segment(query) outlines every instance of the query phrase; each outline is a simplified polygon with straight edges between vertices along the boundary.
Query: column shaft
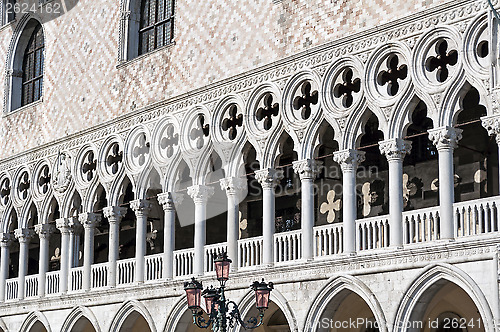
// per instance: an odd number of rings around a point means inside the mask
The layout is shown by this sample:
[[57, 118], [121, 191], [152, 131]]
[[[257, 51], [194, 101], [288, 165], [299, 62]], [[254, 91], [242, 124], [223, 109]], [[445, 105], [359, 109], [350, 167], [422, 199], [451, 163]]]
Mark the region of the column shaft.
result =
[[220, 180], [220, 185], [222, 190], [225, 190], [227, 198], [227, 256], [234, 262], [231, 265], [231, 270], [235, 272], [238, 268], [238, 251], [239, 229], [239, 197], [246, 185], [244, 181], [246, 180], [235, 177], [229, 177]]
[[[172, 279], [174, 276], [174, 272], [173, 263], [174, 257], [173, 253], [175, 248], [175, 207], [174, 200], [171, 193], [163, 193], [158, 195], [158, 201], [162, 206], [164, 210], [164, 241], [163, 264], [163, 271], [162, 271], [164, 279]], [[180, 196], [177, 198], [180, 199]]]
[[116, 286], [117, 282], [117, 261], [119, 258], [119, 236], [120, 224], [121, 220], [125, 215], [128, 209], [124, 207], [119, 207], [105, 207], [103, 210], [104, 217], [108, 219], [109, 227], [109, 231], [108, 270], [108, 285], [112, 287]]
[[204, 247], [206, 243], [206, 209], [208, 198], [214, 194], [214, 188], [203, 185], [195, 185], [188, 188], [188, 195], [190, 195], [194, 202], [195, 206], [195, 221], [194, 244], [194, 262], [193, 273], [198, 276], [203, 275], [204, 273]]
[[42, 298], [45, 294], [46, 282], [46, 273], [48, 272], [49, 254], [49, 240], [48, 236], [40, 236], [40, 243], [39, 264], [38, 287], [38, 296]]
[[6, 301], [5, 300], [6, 281], [8, 277], [8, 270], [10, 254], [10, 250], [11, 236], [7, 233], [3, 233], [0, 244], [0, 302]]
[[136, 261], [135, 274], [135, 281], [138, 283], [144, 283], [145, 269], [146, 243], [147, 223], [147, 217], [151, 207], [151, 204], [146, 200], [136, 200], [131, 202], [131, 207], [134, 211], [136, 215], [136, 244], [135, 257]]

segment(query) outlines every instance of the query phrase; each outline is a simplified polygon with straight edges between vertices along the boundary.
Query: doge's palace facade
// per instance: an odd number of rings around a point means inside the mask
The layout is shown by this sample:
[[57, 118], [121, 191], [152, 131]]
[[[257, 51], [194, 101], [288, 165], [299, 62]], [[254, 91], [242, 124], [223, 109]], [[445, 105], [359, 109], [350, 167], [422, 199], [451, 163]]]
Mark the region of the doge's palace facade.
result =
[[194, 276], [207, 285], [215, 284], [214, 258], [225, 251], [233, 261], [227, 296], [237, 302], [245, 319], [257, 313], [249, 283], [260, 278], [275, 282], [261, 331], [429, 331], [498, 331], [500, 327], [499, 259], [500, 221], [500, 100], [498, 20], [486, 0], [337, 1], [311, 0], [198, 1], [190, 0], [0, 0], [0, 71], [4, 76], [0, 129], [0, 331], [123, 332], [190, 332], [202, 330], [194, 327], [182, 285]]

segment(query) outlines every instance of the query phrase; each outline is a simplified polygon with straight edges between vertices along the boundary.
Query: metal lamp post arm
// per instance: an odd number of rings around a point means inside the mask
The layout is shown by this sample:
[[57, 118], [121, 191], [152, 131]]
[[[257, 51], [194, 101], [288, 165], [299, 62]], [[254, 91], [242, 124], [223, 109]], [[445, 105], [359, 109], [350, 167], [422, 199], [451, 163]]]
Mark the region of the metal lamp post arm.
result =
[[492, 10], [492, 11], [494, 15], [498, 22], [499, 21], [500, 23], [500, 16], [499, 14], [494, 7], [491, 1], [492, 0], [488, 0], [489, 5]]
[[202, 311], [198, 311], [200, 312], [193, 312], [193, 323], [200, 328], [205, 329], [209, 327], [213, 322], [214, 321], [214, 317], [212, 313], [207, 321], [202, 315]]
[[234, 326], [234, 320], [235, 320], [245, 329], [254, 329], [262, 325], [263, 324], [263, 320], [264, 314], [262, 311], [259, 311], [259, 318], [253, 317], [249, 318], [246, 323], [244, 322], [239, 311], [238, 307], [236, 303], [232, 301], [228, 301], [227, 304], [228, 311], [230, 307], [231, 308], [229, 312], [228, 312], [230, 319], [230, 326]]

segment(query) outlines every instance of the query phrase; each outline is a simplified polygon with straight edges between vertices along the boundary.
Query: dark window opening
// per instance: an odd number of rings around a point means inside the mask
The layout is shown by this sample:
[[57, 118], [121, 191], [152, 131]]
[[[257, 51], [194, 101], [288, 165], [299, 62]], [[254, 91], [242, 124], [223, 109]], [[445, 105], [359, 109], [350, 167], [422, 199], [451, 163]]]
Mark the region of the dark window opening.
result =
[[143, 0], [141, 7], [141, 19], [139, 33], [139, 55], [141, 55], [162, 47], [171, 43], [173, 36], [173, 30], [174, 0]]

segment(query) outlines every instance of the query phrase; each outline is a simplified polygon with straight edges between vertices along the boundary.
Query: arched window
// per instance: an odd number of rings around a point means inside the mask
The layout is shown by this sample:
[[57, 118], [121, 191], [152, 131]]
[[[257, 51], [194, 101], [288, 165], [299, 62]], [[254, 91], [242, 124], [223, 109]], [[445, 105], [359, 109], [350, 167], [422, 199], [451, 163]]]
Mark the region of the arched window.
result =
[[22, 91], [21, 106], [29, 104], [40, 99], [42, 93], [43, 75], [43, 70], [44, 58], [43, 54], [44, 48], [44, 40], [43, 31], [39, 23], [34, 29], [24, 53], [22, 71]]
[[44, 37], [43, 28], [40, 22], [26, 14], [18, 23], [9, 48], [13, 51], [7, 55], [7, 67], [6, 89], [7, 99], [4, 105], [4, 112], [14, 111], [19, 108], [42, 99], [44, 60]]
[[174, 0], [142, 0], [141, 7], [141, 15], [139, 31], [139, 55], [141, 55], [171, 43], [173, 36], [173, 24]]

